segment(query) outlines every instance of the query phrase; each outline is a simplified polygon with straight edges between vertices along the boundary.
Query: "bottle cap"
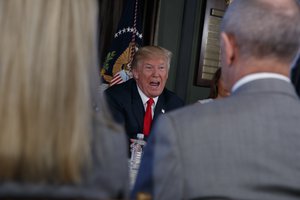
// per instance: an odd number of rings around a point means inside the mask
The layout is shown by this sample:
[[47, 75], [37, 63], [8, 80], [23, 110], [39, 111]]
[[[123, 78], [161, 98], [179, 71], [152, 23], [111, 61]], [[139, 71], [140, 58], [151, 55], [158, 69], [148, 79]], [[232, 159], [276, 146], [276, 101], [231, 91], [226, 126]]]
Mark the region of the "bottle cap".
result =
[[144, 134], [142, 133], [138, 133], [137, 136], [138, 139], [143, 139], [144, 138]]

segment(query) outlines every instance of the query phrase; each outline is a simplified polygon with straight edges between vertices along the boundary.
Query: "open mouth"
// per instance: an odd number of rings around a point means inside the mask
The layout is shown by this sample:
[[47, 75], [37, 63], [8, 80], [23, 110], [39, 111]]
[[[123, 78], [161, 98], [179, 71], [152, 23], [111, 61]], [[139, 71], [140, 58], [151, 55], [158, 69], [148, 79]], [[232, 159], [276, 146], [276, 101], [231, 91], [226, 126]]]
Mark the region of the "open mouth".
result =
[[158, 81], [151, 81], [150, 84], [151, 87], [157, 88], [160, 84], [160, 82]]

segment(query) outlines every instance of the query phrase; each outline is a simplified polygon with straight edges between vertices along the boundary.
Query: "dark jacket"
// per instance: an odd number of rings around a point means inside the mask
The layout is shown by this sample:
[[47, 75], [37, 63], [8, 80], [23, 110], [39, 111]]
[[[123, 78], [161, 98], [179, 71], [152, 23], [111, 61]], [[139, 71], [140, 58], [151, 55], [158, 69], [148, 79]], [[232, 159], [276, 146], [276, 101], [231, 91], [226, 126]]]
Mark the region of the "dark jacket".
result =
[[[110, 87], [105, 92], [109, 106], [116, 121], [125, 125], [126, 133], [129, 138], [136, 138], [136, 133], [142, 133], [143, 129], [143, 121], [145, 112], [143, 104], [137, 88], [136, 82], [133, 78], [124, 83]], [[153, 124], [154, 123], [158, 115], [183, 106], [184, 102], [174, 93], [170, 91], [165, 88], [162, 93], [159, 97], [155, 109], [153, 119]]]

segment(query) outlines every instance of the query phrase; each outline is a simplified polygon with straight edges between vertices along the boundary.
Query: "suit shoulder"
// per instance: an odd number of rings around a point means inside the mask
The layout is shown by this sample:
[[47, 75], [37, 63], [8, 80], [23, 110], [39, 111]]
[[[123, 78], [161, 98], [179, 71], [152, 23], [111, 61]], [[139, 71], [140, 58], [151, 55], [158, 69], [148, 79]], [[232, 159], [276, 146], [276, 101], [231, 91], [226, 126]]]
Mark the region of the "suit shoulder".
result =
[[167, 102], [172, 102], [178, 104], [179, 106], [183, 106], [184, 105], [184, 101], [178, 96], [173, 92], [165, 88], [162, 95], [163, 95]]
[[110, 87], [105, 90], [105, 94], [111, 96], [111, 95], [113, 96], [115, 95], [120, 96], [118, 95], [123, 95], [129, 92], [132, 86], [132, 82], [133, 81], [129, 80], [125, 82], [120, 84], [114, 85]]

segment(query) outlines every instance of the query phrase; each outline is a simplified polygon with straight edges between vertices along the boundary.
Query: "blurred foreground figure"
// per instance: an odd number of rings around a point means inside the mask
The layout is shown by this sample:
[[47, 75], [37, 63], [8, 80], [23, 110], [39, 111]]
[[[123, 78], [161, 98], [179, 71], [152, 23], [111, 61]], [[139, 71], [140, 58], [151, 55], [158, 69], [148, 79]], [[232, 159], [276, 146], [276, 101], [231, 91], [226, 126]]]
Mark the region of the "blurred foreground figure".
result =
[[[161, 116], [153, 127], [153, 131], [145, 150], [133, 195], [133, 199], [142, 192], [148, 192], [155, 200], [166, 199], [223, 199], [240, 200], [244, 199], [253, 200], [295, 200], [300, 199], [300, 161], [300, 144], [300, 101], [289, 79], [290, 66], [300, 46], [300, 14], [299, 3], [294, 0], [235, 0], [230, 5], [223, 19], [221, 31], [221, 54], [222, 70], [225, 86], [232, 93], [229, 97], [216, 100], [207, 104], [195, 104]], [[143, 172], [143, 167], [152, 165], [151, 177], [147, 177]]]
[[0, 198], [14, 199], [19, 198], [34, 199], [38, 198], [49, 199], [55, 198], [64, 199], [76, 198], [81, 199], [98, 199], [121, 198], [128, 196], [127, 147], [125, 135], [120, 127], [113, 124], [102, 95], [97, 93], [98, 80], [97, 73], [97, 29], [98, 5], [96, 0], [0, 0], [0, 129]]

